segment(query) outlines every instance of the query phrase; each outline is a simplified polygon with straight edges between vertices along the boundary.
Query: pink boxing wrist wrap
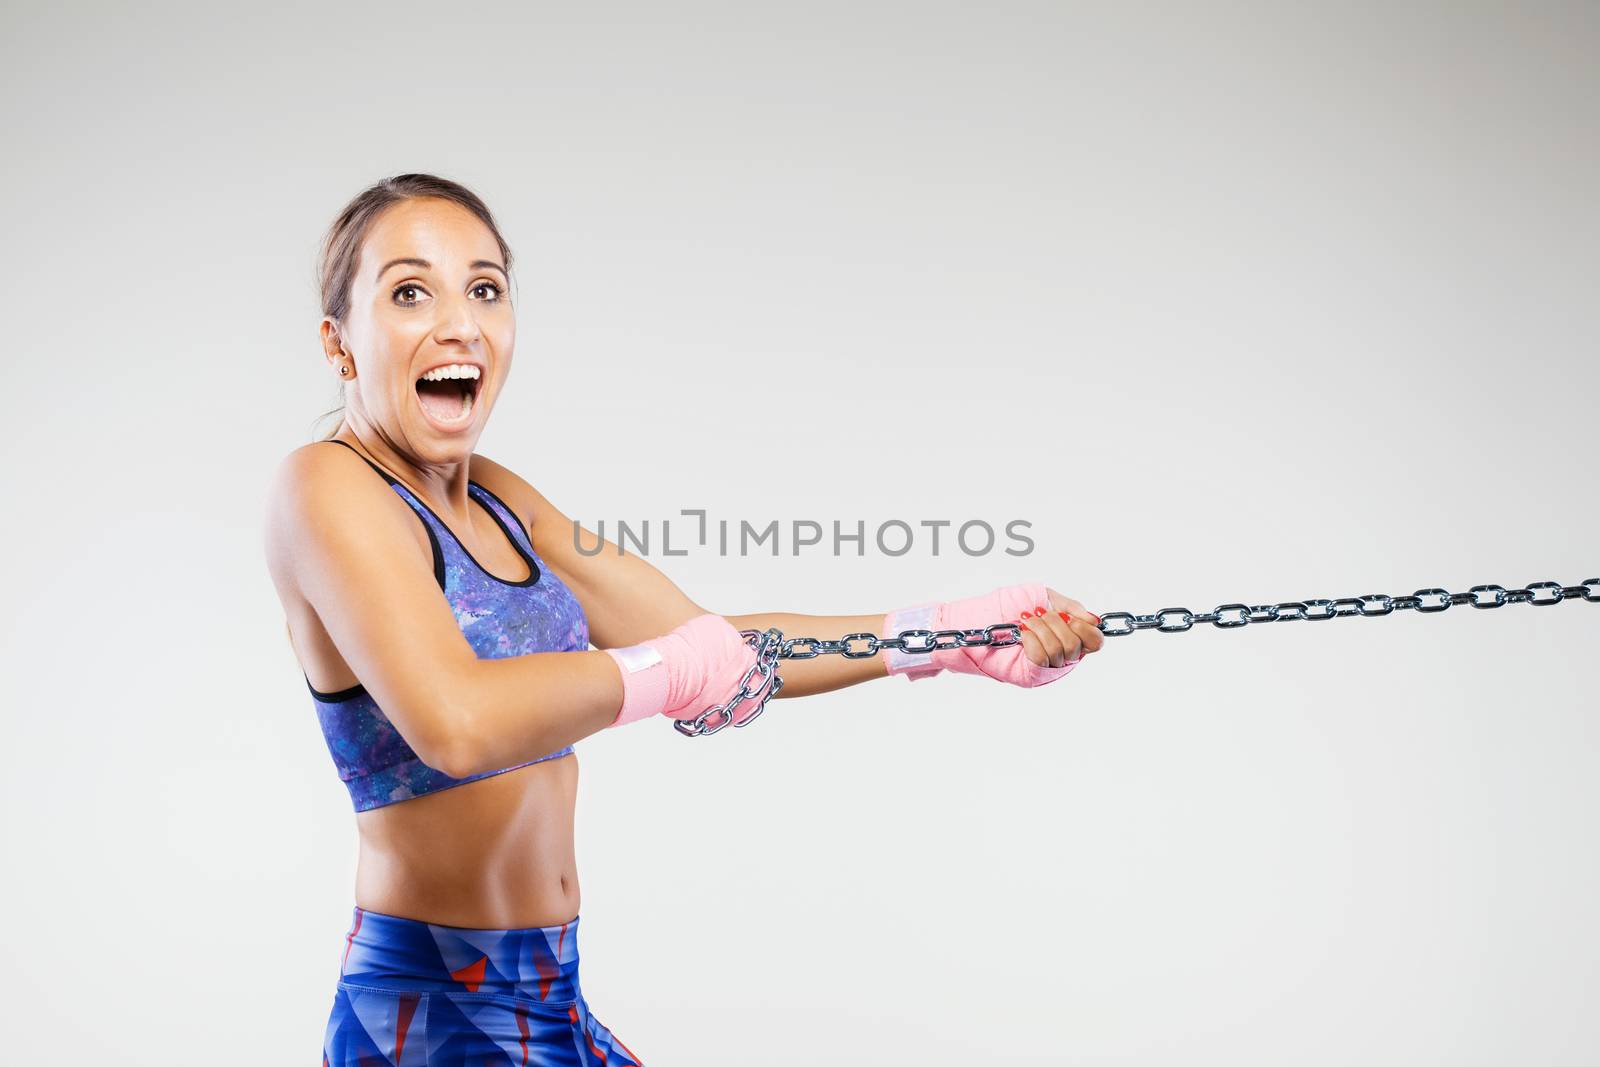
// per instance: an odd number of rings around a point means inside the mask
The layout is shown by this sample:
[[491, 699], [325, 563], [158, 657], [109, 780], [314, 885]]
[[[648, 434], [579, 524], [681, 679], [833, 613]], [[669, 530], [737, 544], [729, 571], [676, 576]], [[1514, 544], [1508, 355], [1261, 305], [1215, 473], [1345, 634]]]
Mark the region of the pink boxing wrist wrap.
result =
[[661, 713], [665, 707], [669, 688], [668, 671], [661, 653], [649, 643], [604, 651], [617, 663], [623, 679], [624, 697], [619, 714], [610, 726], [620, 726]]
[[[735, 693], [746, 670], [757, 662], [754, 651], [735, 627], [720, 615], [708, 613], [692, 619], [664, 635], [633, 646], [605, 650], [617, 665], [623, 681], [623, 702], [611, 726], [620, 726], [661, 713], [674, 718], [695, 718], [704, 708], [723, 703]], [[747, 704], [734, 712], [741, 722], [753, 709]]]
[[[906, 653], [893, 649], [884, 650], [888, 674], [905, 674], [913, 681], [933, 676], [945, 671], [981, 675], [1026, 689], [1048, 684], [1070, 673], [1081, 660], [1081, 656], [1057, 668], [1032, 664], [1021, 643], [997, 647], [979, 646], [943, 649], [928, 653]], [[953, 629], [981, 629], [995, 623], [1019, 621], [1022, 612], [1048, 603], [1048, 592], [1041, 582], [1002, 587], [982, 595], [953, 601], [925, 603], [886, 614], [884, 636], [894, 636], [906, 629], [948, 630]]]

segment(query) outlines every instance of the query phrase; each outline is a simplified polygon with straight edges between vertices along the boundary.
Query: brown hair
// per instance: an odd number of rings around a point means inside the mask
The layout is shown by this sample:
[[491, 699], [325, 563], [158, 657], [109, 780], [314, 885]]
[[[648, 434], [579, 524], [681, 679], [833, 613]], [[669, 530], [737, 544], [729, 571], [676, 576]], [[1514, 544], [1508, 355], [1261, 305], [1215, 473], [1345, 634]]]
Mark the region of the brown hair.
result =
[[[375, 219], [390, 206], [412, 199], [437, 198], [453, 202], [473, 213], [490, 231], [499, 246], [508, 275], [512, 268], [511, 252], [490, 211], [481, 199], [469, 189], [451, 180], [425, 173], [406, 173], [381, 180], [360, 193], [345, 206], [330, 227], [322, 243], [317, 269], [322, 314], [342, 323], [349, 307], [351, 283], [357, 268], [363, 243]], [[344, 382], [339, 382], [339, 406], [319, 416], [317, 421], [342, 413], [344, 406]], [[325, 440], [337, 432], [337, 425], [320, 439]]]

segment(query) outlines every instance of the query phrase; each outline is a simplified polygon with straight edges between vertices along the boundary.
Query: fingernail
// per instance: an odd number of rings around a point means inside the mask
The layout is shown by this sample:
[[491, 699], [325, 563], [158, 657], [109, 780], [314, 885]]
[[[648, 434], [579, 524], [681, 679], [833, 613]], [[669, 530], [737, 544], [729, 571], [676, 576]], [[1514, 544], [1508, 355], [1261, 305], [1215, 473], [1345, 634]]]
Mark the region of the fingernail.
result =
[[1060, 611], [1059, 614], [1063, 621], [1070, 621], [1071, 618], [1069, 614], [1064, 611]]
[[1093, 615], [1096, 623], [1098, 624], [1102, 621], [1100, 616], [1096, 615]]
[[1046, 609], [1041, 606], [1036, 606], [1035, 611], [1038, 615], [1042, 616]]
[[1021, 613], [1022, 618], [1032, 617], [1032, 613], [1026, 610]]
[[1023, 623], [1019, 623], [1019, 628], [1024, 631], [1029, 631], [1029, 628]]

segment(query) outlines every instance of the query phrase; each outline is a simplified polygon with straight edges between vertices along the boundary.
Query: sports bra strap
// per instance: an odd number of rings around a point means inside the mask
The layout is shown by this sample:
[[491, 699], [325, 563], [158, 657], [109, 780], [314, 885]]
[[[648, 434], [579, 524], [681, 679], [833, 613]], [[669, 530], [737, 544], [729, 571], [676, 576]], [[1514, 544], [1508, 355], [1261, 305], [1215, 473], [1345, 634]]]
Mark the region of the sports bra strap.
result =
[[530, 534], [513, 510], [492, 491], [480, 483], [469, 482], [469, 491], [475, 490], [480, 502], [499, 517], [503, 525], [520, 547], [532, 555], [538, 555], [533, 547]]
[[397, 480], [386, 471], [349, 443], [335, 438], [328, 438], [327, 442], [341, 445], [349, 449], [358, 456], [391, 485], [397, 484]]

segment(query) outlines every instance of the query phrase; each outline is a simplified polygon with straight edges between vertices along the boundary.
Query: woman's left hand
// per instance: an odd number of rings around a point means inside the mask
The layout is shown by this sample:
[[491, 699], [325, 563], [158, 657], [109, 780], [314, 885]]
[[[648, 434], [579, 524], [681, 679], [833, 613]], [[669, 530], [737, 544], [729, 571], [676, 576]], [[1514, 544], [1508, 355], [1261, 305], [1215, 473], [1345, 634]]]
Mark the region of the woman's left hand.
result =
[[1073, 671], [1086, 653], [1099, 650], [1103, 642], [1096, 617], [1079, 603], [1035, 582], [1003, 586], [980, 595], [942, 602], [929, 602], [890, 612], [885, 619], [885, 633], [891, 636], [910, 630], [985, 630], [1003, 623], [1019, 624], [1018, 640], [998, 644], [940, 646], [924, 656], [888, 648], [882, 652], [888, 674], [904, 674], [913, 682], [947, 672], [983, 675], [997, 681], [1029, 689], [1055, 682]]
[[1100, 650], [1105, 637], [1098, 628], [1099, 619], [1079, 602], [1046, 587], [1048, 604], [1038, 604], [1022, 612], [1019, 622], [1022, 628], [1021, 641], [1027, 659], [1036, 666], [1057, 668], [1079, 661], [1084, 655]]

